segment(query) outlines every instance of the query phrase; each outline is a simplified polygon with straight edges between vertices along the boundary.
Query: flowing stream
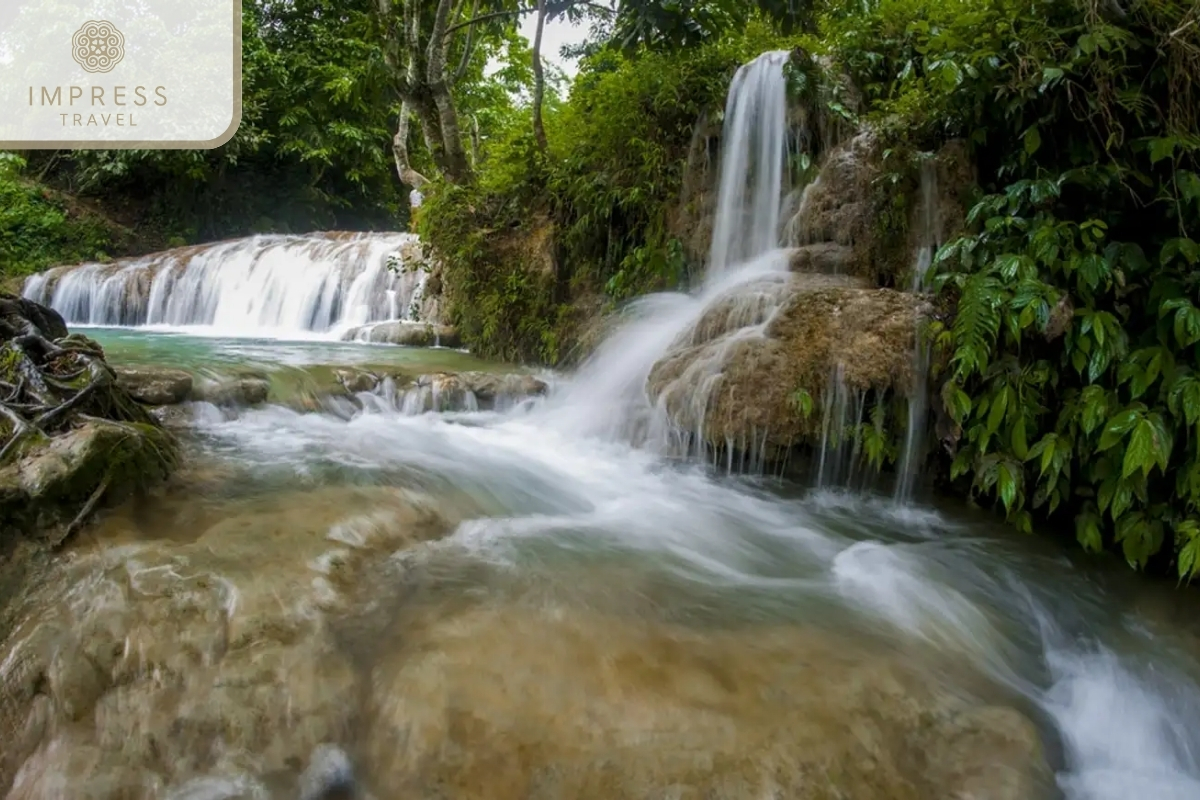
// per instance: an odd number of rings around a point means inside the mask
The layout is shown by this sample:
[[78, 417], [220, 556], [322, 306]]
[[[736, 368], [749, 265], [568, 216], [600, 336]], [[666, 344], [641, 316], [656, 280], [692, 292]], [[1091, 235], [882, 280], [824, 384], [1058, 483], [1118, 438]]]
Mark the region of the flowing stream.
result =
[[[230, 800], [234, 798], [752, 798], [1192, 800], [1200, 796], [1200, 626], [1192, 593], [1137, 578], [1119, 565], [1080, 561], [1047, 539], [1023, 537], [966, 508], [898, 503], [890, 496], [801, 487], [677, 458], [676, 438], [642, 388], [651, 367], [714, 301], [749, 292], [736, 306], [751, 336], [769, 310], [780, 263], [770, 244], [753, 248], [696, 294], [645, 297], [588, 364], [543, 400], [505, 413], [408, 414], [373, 405], [350, 417], [271, 405], [197, 417], [187, 432], [187, 467], [161, 491], [114, 509], [52, 561], [33, 558], [14, 581], [26, 586], [0, 613], [0, 789], [11, 798]], [[183, 366], [278, 358], [296, 363], [374, 363], [385, 355], [367, 345], [290, 346], [119, 331], [100, 333], [112, 359]], [[734, 84], [775, 96], [783, 62], [769, 54]], [[765, 164], [778, 144], [769, 136], [754, 158]], [[760, 124], [731, 114], [727, 125]]]

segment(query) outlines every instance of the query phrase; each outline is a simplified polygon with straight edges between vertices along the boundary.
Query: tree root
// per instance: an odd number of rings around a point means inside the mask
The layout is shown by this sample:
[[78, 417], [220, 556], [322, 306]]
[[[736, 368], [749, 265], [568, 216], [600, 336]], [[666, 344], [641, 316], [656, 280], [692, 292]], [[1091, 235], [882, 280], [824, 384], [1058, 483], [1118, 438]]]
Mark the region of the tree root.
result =
[[[118, 384], [116, 375], [105, 361], [102, 347], [83, 336], [69, 333], [57, 312], [0, 291], [0, 469], [24, 456], [30, 442], [50, 439], [73, 428], [97, 422], [120, 425], [136, 443], [127, 442], [118, 447], [95, 474], [104, 476], [93, 486], [89, 479], [75, 491], [90, 493], [80, 508], [55, 508], [52, 515], [71, 522], [63, 527], [62, 542], [82, 528], [111, 491], [147, 484], [167, 474], [176, 464], [175, 440], [164, 432], [154, 435], [159, 423]], [[19, 516], [27, 521], [19, 525], [39, 526], [41, 517], [22, 504], [5, 509], [0, 516]], [[56, 502], [77, 503], [79, 495]], [[8, 518], [0, 522], [0, 536], [7, 526]], [[123, 463], [126, 458], [136, 458], [136, 463]]]
[[65, 528], [60, 543], [68, 540], [83, 526], [94, 511], [107, 490], [111, 481], [112, 474], [110, 470], [104, 477], [90, 496], [83, 507], [69, 525]]

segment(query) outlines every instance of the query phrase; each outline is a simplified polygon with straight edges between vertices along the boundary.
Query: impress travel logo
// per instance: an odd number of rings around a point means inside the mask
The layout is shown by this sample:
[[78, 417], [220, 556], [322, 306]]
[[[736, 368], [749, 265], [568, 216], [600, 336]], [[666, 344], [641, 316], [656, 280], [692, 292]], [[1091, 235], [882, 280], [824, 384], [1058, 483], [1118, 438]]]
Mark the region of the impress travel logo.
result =
[[235, 134], [241, 116], [241, 0], [71, 0], [4, 0], [0, 13], [0, 102], [6, 113], [0, 115], [0, 149], [75, 148], [212, 148], [225, 143]]
[[85, 23], [75, 34], [72, 41], [74, 60], [86, 71], [92, 73], [108, 73], [124, 58], [124, 36], [112, 23], [104, 20], [92, 20]]

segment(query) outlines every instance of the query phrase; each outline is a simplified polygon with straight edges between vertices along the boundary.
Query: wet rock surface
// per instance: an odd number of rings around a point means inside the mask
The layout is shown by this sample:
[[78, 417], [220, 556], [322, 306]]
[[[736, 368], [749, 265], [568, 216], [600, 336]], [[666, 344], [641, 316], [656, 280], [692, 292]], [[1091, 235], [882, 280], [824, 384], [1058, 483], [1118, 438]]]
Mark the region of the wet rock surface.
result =
[[[515, 574], [438, 539], [454, 529], [457, 519], [427, 495], [391, 488], [329, 487], [234, 501], [199, 517], [180, 504], [173, 526], [155, 525], [150, 539], [116, 516], [98, 529], [95, 542], [78, 544], [21, 603], [16, 623], [0, 641], [0, 790], [14, 800], [48, 800], [77, 785], [88, 798], [402, 798], [439, 796], [496, 800], [527, 798], [761, 797], [771, 792], [804, 800], [843, 798], [1033, 800], [1045, 796], [1047, 774], [1037, 730], [1014, 709], [949, 697], [893, 654], [812, 626], [763, 622], [729, 629], [687, 625], [655, 611], [663, 579], [630, 570], [569, 569], [557, 574]], [[616, 574], [628, 592], [611, 591]]]
[[771, 278], [771, 293], [745, 286], [726, 301], [714, 303], [677, 347], [653, 367], [646, 386], [652, 401], [663, 406], [672, 422], [687, 430], [701, 430], [710, 443], [717, 445], [788, 447], [815, 430], [820, 416], [799, 414], [791, 398], [801, 388], [815, 399], [839, 373], [851, 390], [908, 389], [913, 380], [912, 359], [919, 314], [925, 303], [919, 296], [883, 289], [860, 289], [849, 276], [795, 275]]
[[175, 441], [140, 404], [135, 401], [106, 362], [102, 348], [86, 337], [69, 334], [58, 313], [27, 300], [0, 294], [0, 547], [8, 536], [27, 535], [56, 544], [83, 526], [94, 511], [162, 479], [175, 464]]
[[362, 326], [348, 331], [343, 335], [343, 340], [390, 344], [417, 347], [458, 347], [462, 342], [456, 330], [450, 326], [418, 322], [395, 321]]
[[193, 378], [190, 373], [180, 370], [158, 367], [128, 367], [120, 366], [114, 368], [119, 385], [127, 391], [136, 401], [153, 406], [171, 405], [183, 402], [190, 398], [193, 388]]
[[270, 381], [265, 377], [247, 376], [204, 379], [196, 382], [190, 395], [190, 400], [209, 403], [219, 406], [253, 406], [266, 402], [270, 393]]

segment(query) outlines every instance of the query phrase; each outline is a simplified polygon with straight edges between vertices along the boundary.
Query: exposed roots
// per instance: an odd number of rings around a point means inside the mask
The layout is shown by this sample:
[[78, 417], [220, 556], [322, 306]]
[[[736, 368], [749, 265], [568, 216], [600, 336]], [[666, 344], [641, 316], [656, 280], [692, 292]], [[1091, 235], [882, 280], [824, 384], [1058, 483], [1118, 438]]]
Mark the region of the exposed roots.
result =
[[98, 344], [80, 335], [69, 335], [60, 317], [49, 308], [0, 292], [0, 476], [7, 482], [0, 486], [0, 544], [9, 533], [62, 533], [42, 539], [56, 545], [74, 535], [110, 497], [122, 497], [168, 474], [176, 464], [176, 442], [118, 382]]
[[39, 433], [49, 437], [70, 427], [78, 415], [87, 415], [115, 421], [152, 423], [149, 413], [117, 385], [115, 375], [103, 359], [103, 351], [95, 342], [78, 335], [66, 335], [60, 321], [47, 317], [47, 311], [8, 295], [0, 295], [0, 338], [7, 333], [10, 337], [0, 343], [0, 466], [19, 454], [22, 443]]

